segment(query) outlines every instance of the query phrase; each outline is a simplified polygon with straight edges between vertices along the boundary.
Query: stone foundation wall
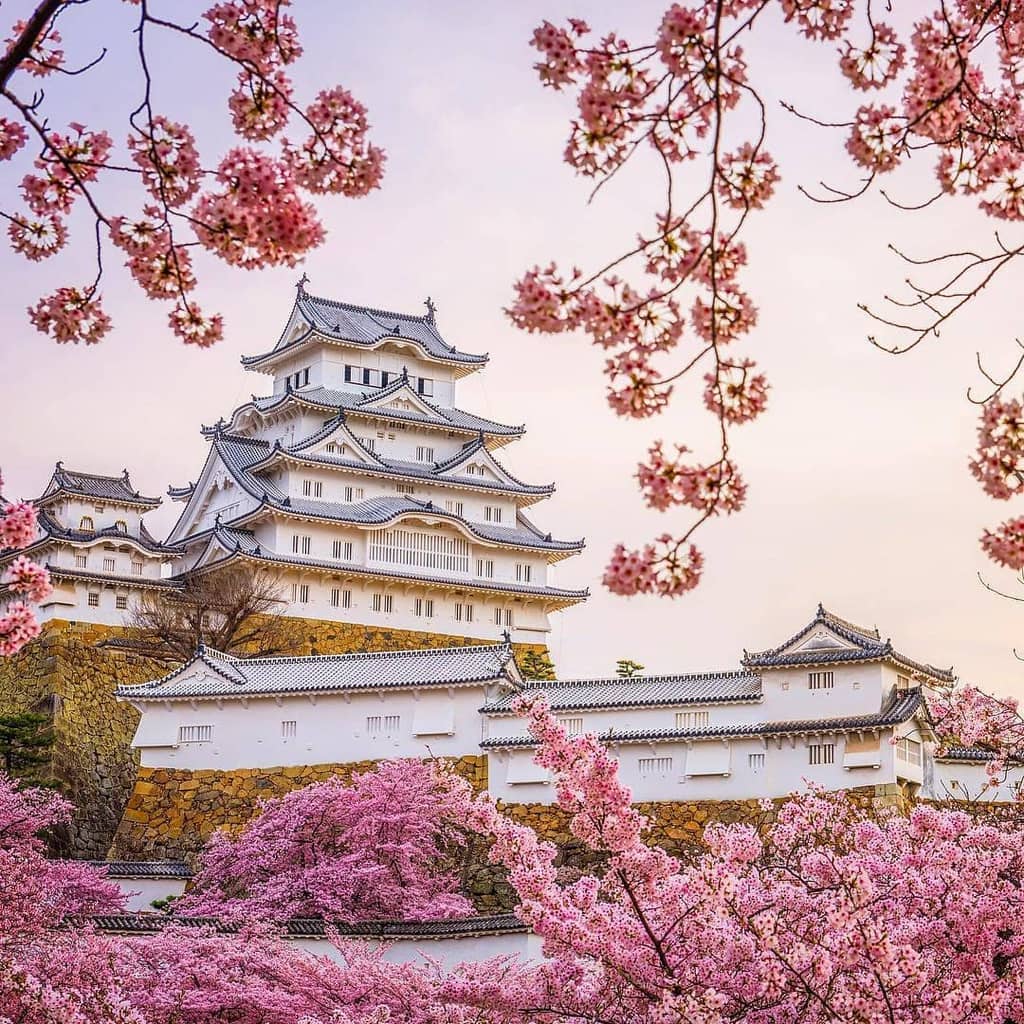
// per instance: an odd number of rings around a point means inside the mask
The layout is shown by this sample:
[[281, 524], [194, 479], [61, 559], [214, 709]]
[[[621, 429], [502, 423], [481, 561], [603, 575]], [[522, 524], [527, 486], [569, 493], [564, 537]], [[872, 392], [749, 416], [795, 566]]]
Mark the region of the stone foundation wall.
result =
[[[85, 858], [103, 858], [107, 853], [129, 799], [133, 792], [139, 760], [130, 745], [139, 719], [137, 711], [112, 697], [115, 686], [145, 682], [165, 674], [168, 666], [128, 653], [98, 646], [101, 641], [125, 635], [124, 627], [56, 620], [45, 623], [42, 634], [12, 658], [0, 659], [0, 714], [36, 709], [53, 715], [55, 739], [49, 773], [77, 808], [72, 826], [57, 837], [60, 854]], [[295, 631], [294, 654], [322, 654], [479, 644], [479, 639], [407, 630], [388, 630], [349, 623], [287, 617], [288, 626]], [[547, 650], [541, 645], [516, 645], [517, 652]]]
[[[111, 859], [140, 860], [153, 859], [192, 860], [212, 833], [221, 827], [236, 831], [255, 815], [260, 800], [281, 796], [295, 789], [336, 776], [348, 781], [356, 774], [371, 770], [377, 762], [365, 761], [356, 763], [230, 770], [196, 770], [141, 767], [110, 850]], [[487, 787], [487, 766], [485, 755], [471, 755], [451, 761], [455, 771], [468, 780], [477, 792]]]
[[45, 624], [41, 635], [15, 656], [0, 660], [0, 714], [39, 709], [52, 716], [55, 739], [48, 773], [77, 808], [73, 823], [56, 837], [59, 853], [77, 857], [102, 857], [116, 828], [135, 777], [138, 761], [130, 745], [140, 716], [133, 708], [115, 700], [112, 691], [117, 684], [150, 680], [164, 671], [157, 663], [126, 653], [96, 646], [102, 641], [123, 634], [122, 628], [54, 620]]

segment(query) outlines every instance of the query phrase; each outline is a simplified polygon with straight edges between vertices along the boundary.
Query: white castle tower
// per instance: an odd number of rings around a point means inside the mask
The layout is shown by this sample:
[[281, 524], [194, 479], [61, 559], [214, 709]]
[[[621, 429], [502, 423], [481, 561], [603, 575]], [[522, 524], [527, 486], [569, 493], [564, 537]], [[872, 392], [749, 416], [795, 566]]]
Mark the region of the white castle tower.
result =
[[140, 494], [132, 484], [127, 469], [119, 477], [69, 470], [59, 461], [41, 495], [32, 500], [38, 510], [38, 535], [26, 550], [0, 554], [0, 573], [18, 555], [23, 554], [48, 567], [54, 590], [38, 610], [41, 621], [60, 619], [120, 624], [141, 592], [174, 585], [162, 577], [163, 565], [181, 552], [155, 539], [145, 527], [144, 515], [161, 504], [161, 499]]
[[175, 560], [174, 574], [241, 562], [271, 568], [285, 581], [289, 615], [358, 623], [370, 627], [494, 639], [507, 632], [515, 643], [546, 644], [550, 613], [585, 600], [588, 592], [552, 586], [550, 566], [582, 550], [583, 542], [558, 540], [532, 524], [524, 510], [553, 493], [554, 486], [525, 484], [502, 467], [494, 452], [524, 434], [524, 427], [500, 424], [456, 407], [456, 382], [486, 366], [487, 356], [467, 354], [447, 344], [438, 331], [431, 301], [423, 317], [390, 312], [313, 297], [299, 284], [294, 308], [273, 349], [241, 360], [245, 369], [273, 376], [273, 392], [243, 405], [204, 432], [212, 444], [198, 482], [167, 492], [186, 506], [166, 542], [184, 552]]

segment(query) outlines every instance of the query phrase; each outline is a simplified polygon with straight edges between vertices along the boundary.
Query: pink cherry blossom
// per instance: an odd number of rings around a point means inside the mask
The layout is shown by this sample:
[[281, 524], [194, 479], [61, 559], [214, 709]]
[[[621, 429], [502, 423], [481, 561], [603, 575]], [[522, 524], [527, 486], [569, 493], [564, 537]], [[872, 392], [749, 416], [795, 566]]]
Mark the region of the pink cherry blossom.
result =
[[30, 561], [25, 555], [18, 555], [7, 567], [2, 576], [2, 582], [10, 592], [23, 597], [30, 602], [38, 604], [51, 594], [52, 588], [48, 571], [43, 567]]
[[848, 39], [843, 48], [840, 60], [840, 68], [855, 88], [864, 90], [882, 88], [895, 79], [905, 66], [906, 58], [906, 46], [900, 42], [894, 29], [883, 23], [873, 23], [872, 28], [872, 41], [865, 47], [857, 47]]
[[52, 295], [40, 299], [36, 306], [28, 308], [30, 320], [41, 332], [50, 336], [59, 343], [76, 343], [95, 344], [109, 331], [111, 324], [109, 317], [104, 312], [99, 298], [90, 291], [71, 287], [61, 287]]
[[[32, 47], [30, 55], [19, 67], [34, 77], [44, 77], [61, 68], [64, 62], [64, 53], [60, 46], [62, 41], [60, 33], [51, 26], [41, 34]], [[26, 21], [18, 21], [11, 30], [11, 36], [4, 42], [8, 53], [17, 40], [27, 27]]]
[[247, 140], [253, 141], [266, 140], [275, 136], [285, 127], [290, 114], [289, 101], [293, 91], [291, 82], [283, 72], [277, 71], [270, 76], [264, 77], [242, 71], [238, 77], [238, 84], [231, 94], [228, 103], [236, 133]]
[[746, 422], [758, 416], [766, 407], [768, 386], [765, 376], [751, 372], [756, 364], [750, 360], [743, 360], [738, 363], [724, 363], [720, 365], [718, 374], [707, 374], [704, 379], [706, 386], [704, 393], [705, 404], [713, 412], [721, 416], [727, 423], [736, 424]]
[[8, 233], [13, 249], [32, 261], [39, 261], [53, 255], [65, 246], [67, 239], [67, 231], [62, 219], [54, 214], [33, 220], [18, 218], [11, 218], [8, 223]]
[[991, 559], [1001, 565], [1014, 570], [1024, 569], [1024, 516], [1018, 516], [1008, 520], [992, 531], [984, 530], [981, 539], [981, 547]]
[[192, 132], [188, 127], [158, 115], [145, 130], [132, 133], [127, 140], [134, 162], [141, 170], [143, 184], [153, 198], [169, 205], [179, 205], [193, 198], [200, 186], [199, 156]]
[[978, 431], [977, 456], [970, 461], [970, 470], [989, 496], [1004, 501], [1019, 493], [1024, 481], [1024, 413], [1019, 399], [1006, 399], [996, 396], [983, 405]]
[[24, 145], [27, 139], [26, 129], [20, 123], [12, 121], [6, 118], [0, 118], [0, 162], [10, 160]]
[[194, 302], [181, 299], [169, 315], [169, 323], [173, 332], [184, 342], [204, 348], [212, 345], [223, 339], [223, 317], [219, 314], [209, 316], [205, 315]]

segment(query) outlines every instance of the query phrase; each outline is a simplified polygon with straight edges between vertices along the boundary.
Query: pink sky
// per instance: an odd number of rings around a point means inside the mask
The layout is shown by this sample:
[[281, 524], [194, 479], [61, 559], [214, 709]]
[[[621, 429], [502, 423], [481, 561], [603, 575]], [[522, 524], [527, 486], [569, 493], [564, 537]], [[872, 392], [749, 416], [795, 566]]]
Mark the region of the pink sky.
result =
[[[651, 440], [660, 437], [699, 449], [713, 424], [689, 392], [681, 392], [663, 417], [634, 425], [615, 418], [604, 402], [600, 354], [580, 339], [528, 336], [514, 330], [501, 313], [517, 274], [536, 261], [593, 264], [622, 250], [654, 219], [654, 182], [642, 168], [624, 175], [588, 208], [586, 187], [561, 161], [569, 101], [536, 83], [528, 40], [535, 23], [575, 15], [638, 40], [653, 33], [663, 5], [528, 1], [517, 3], [297, 3], [307, 53], [296, 81], [301, 96], [338, 81], [364, 100], [388, 159], [384, 188], [367, 200], [322, 203], [329, 241], [307, 261], [312, 293], [414, 313], [431, 294], [446, 339], [469, 351], [490, 351], [491, 367], [463, 386], [460, 405], [503, 421], [528, 423], [528, 436], [501, 453], [513, 472], [529, 481], [557, 481], [558, 495], [535, 510], [535, 520], [559, 536], [586, 536], [588, 551], [558, 567], [560, 583], [593, 588], [592, 601], [561, 616], [551, 641], [561, 675], [608, 674], [619, 656], [641, 661], [653, 672], [733, 667], [743, 651], [779, 643], [807, 620], [819, 600], [841, 615], [878, 627], [910, 656], [957, 668], [964, 677], [1001, 691], [1019, 690], [1024, 670], [1011, 651], [1018, 637], [1019, 608], [983, 590], [976, 574], [1012, 591], [1014, 578], [988, 563], [976, 544], [980, 530], [1015, 511], [986, 499], [966, 472], [977, 412], [965, 399], [979, 346], [998, 368], [1013, 362], [1019, 303], [1008, 280], [940, 338], [897, 360], [867, 344], [868, 322], [854, 305], [896, 289], [905, 271], [884, 247], [891, 239], [922, 255], [988, 239], [992, 227], [967, 202], [947, 202], [924, 214], [901, 214], [873, 196], [853, 206], [816, 206], [797, 194], [798, 183], [853, 181], [838, 137], [797, 122], [774, 102], [784, 95], [828, 116], [850, 109], [829, 49], [808, 44], [780, 25], [751, 50], [770, 105], [770, 147], [784, 174], [779, 196], [750, 224], [748, 288], [760, 310], [760, 324], [743, 346], [768, 374], [773, 387], [768, 414], [736, 434], [735, 454], [750, 487], [746, 510], [703, 530], [706, 576], [698, 591], [676, 601], [613, 598], [599, 586], [603, 564], [617, 539], [635, 545], [682, 522], [644, 509], [630, 474]], [[1, 300], [4, 393], [0, 455], [8, 495], [30, 497], [41, 489], [55, 460], [103, 473], [128, 469], [147, 494], [196, 478], [206, 450], [198, 429], [268, 387], [270, 379], [241, 371], [238, 356], [269, 348], [288, 313], [299, 269], [244, 274], [201, 259], [202, 302], [226, 315], [226, 340], [212, 352], [187, 351], [166, 331], [164, 309], [145, 302], [113, 259], [104, 293], [118, 328], [98, 348], [57, 348], [26, 324], [25, 305], [57, 283], [85, 281], [92, 273], [86, 244], [41, 267], [4, 254]], [[61, 113], [99, 125], [121, 124], [135, 91], [121, 10], [112, 10], [75, 40], [82, 56], [105, 40], [115, 43], [110, 58], [92, 78], [54, 83]], [[212, 67], [166, 47], [156, 103], [195, 124], [210, 152], [230, 142], [221, 81]], [[906, 196], [928, 187], [928, 158], [894, 186]], [[150, 518], [154, 532], [169, 526], [179, 507], [169, 503]], [[17, 180], [5, 167], [0, 186], [9, 197]]]

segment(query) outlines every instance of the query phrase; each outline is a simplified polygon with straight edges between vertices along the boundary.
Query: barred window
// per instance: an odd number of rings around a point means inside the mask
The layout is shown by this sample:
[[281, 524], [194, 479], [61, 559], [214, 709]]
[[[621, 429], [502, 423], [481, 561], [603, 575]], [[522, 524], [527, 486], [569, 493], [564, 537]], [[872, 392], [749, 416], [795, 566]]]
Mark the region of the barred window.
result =
[[474, 606], [469, 603], [456, 602], [455, 607], [455, 617], [456, 621], [472, 622]]
[[196, 744], [212, 742], [213, 725], [188, 725], [186, 726], [180, 726], [178, 732], [178, 744]]
[[373, 593], [371, 600], [372, 611], [379, 612], [389, 613], [393, 611], [393, 595], [389, 594]]
[[678, 729], [691, 729], [708, 728], [710, 713], [707, 711], [689, 711], [675, 713], [675, 727]]
[[103, 570], [106, 572], [114, 572], [116, 567], [116, 562], [114, 558], [105, 557], [103, 560]]
[[75, 554], [75, 566], [78, 568], [86, 568], [88, 562], [87, 555], [81, 554]]
[[831, 671], [817, 671], [808, 673], [808, 686], [810, 690], [829, 689], [834, 688], [834, 673]]
[[762, 771], [765, 766], [765, 761], [766, 757], [763, 751], [758, 753], [752, 753], [748, 755], [748, 766], [750, 770], [756, 773]]
[[131, 574], [140, 576], [143, 574], [144, 566], [143, 562], [133, 560], [131, 563]]
[[470, 545], [465, 539], [434, 532], [430, 533], [406, 529], [377, 529], [369, 533], [368, 560], [372, 562], [399, 565], [412, 568], [440, 569], [464, 573], [470, 573]]
[[569, 736], [577, 736], [582, 735], [584, 728], [584, 719], [581, 717], [564, 717], [558, 719], [558, 724], [564, 728]]
[[98, 607], [100, 602], [99, 600], [100, 596], [98, 592], [89, 592], [87, 600], [88, 606], [93, 607]]
[[296, 737], [297, 733], [297, 720], [286, 720], [281, 722], [281, 733], [283, 739], [291, 739]]
[[127, 595], [115, 595], [115, 608], [118, 610], [126, 610], [128, 606], [128, 599]]
[[476, 564], [476, 576], [484, 578], [493, 578], [494, 574], [494, 561], [490, 559], [477, 559]]
[[517, 582], [530, 583], [532, 578], [532, 566], [527, 563], [516, 563], [516, 578]]
[[834, 764], [835, 758], [835, 748], [834, 743], [822, 743], [818, 744], [812, 744], [808, 746], [809, 760], [809, 764], [813, 766]]
[[445, 499], [445, 510], [460, 517], [463, 516], [464, 502], [450, 499]]
[[673, 763], [673, 757], [643, 757], [638, 759], [638, 766], [641, 777], [664, 776], [672, 771]]

